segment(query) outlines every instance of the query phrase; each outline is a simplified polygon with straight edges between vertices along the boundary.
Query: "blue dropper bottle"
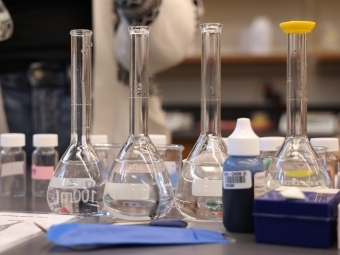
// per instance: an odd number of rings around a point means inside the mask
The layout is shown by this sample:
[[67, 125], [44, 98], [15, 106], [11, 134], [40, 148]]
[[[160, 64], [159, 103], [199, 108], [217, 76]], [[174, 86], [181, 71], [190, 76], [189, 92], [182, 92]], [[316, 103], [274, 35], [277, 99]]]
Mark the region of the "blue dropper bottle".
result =
[[227, 142], [228, 154], [229, 156], [224, 163], [223, 168], [223, 192], [222, 196], [223, 204], [223, 223], [226, 229], [231, 232], [248, 233], [253, 233], [254, 231], [253, 209], [254, 197], [254, 176], [257, 172], [261, 172], [264, 170], [262, 161], [260, 157], [259, 138], [252, 129], [249, 118], [241, 118], [237, 120], [236, 128], [228, 138]]

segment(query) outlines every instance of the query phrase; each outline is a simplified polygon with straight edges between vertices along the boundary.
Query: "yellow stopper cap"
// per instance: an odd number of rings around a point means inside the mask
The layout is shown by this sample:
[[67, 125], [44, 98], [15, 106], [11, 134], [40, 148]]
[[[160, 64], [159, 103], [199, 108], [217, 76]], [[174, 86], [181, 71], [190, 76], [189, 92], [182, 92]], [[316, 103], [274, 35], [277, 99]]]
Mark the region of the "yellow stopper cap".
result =
[[289, 34], [287, 33], [293, 34], [306, 33], [310, 33], [313, 29], [314, 28], [316, 23], [311, 21], [288, 21], [290, 22], [286, 22], [280, 23], [280, 27], [284, 33]]

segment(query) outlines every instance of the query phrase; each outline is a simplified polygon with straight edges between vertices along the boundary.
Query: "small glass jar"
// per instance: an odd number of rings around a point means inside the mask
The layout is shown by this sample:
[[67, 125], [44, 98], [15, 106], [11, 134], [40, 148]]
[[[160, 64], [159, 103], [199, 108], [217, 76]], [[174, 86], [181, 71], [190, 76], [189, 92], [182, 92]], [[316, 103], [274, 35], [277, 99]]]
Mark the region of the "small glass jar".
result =
[[262, 159], [264, 167], [264, 171], [267, 171], [271, 163], [273, 158], [274, 158], [278, 148], [281, 146], [284, 141], [284, 137], [261, 137], [260, 140], [260, 158]]
[[184, 149], [184, 146], [180, 145], [173, 144], [165, 145], [155, 144], [155, 146], [157, 150], [163, 159], [168, 171], [173, 189], [174, 190], [176, 189], [178, 181], [178, 179], [180, 175], [182, 167], [182, 153]]
[[34, 134], [33, 137], [33, 146], [37, 148], [32, 152], [32, 170], [31, 174], [32, 182], [32, 194], [35, 196], [46, 197], [48, 187], [54, 171], [59, 159], [58, 153], [55, 149], [58, 145], [58, 134]]
[[123, 146], [123, 144], [116, 143], [112, 144], [104, 143], [97, 143], [99, 144], [93, 143], [93, 146], [99, 158], [103, 163], [108, 174], [111, 170], [114, 162], [119, 153]]
[[25, 134], [15, 133], [10, 134], [1, 134], [0, 139], [1, 152], [0, 185], [0, 192], [1, 196], [11, 196], [18, 197], [25, 196], [26, 192], [26, 154], [22, 147], [25, 146]]
[[167, 168], [170, 178], [171, 183], [174, 191], [176, 189], [182, 166], [182, 153], [184, 149], [185, 148], [181, 145], [171, 144], [166, 144], [166, 137], [165, 135], [157, 134], [150, 134], [149, 136], [151, 140], [154, 144], [157, 150], [161, 156]]
[[338, 171], [338, 163], [339, 161], [335, 153], [340, 150], [339, 149], [339, 139], [337, 138], [311, 138], [310, 141], [314, 148], [318, 146], [324, 146], [325, 148], [325, 160], [329, 177], [332, 183], [334, 188], [340, 188], [340, 177]]

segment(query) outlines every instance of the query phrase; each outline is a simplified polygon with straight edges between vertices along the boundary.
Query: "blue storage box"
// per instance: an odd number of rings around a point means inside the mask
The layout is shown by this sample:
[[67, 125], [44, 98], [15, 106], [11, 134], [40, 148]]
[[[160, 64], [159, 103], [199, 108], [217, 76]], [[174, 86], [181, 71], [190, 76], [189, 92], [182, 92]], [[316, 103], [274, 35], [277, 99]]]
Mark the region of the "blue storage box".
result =
[[[260, 197], [255, 199], [254, 208], [255, 238], [256, 242], [301, 246], [327, 248], [331, 246], [336, 239], [336, 229], [337, 207], [340, 201], [340, 194], [339, 190], [330, 190], [326, 193], [304, 192], [307, 198], [306, 200], [288, 200], [282, 197], [279, 191], [274, 190]], [[321, 190], [317, 192], [323, 192]]]

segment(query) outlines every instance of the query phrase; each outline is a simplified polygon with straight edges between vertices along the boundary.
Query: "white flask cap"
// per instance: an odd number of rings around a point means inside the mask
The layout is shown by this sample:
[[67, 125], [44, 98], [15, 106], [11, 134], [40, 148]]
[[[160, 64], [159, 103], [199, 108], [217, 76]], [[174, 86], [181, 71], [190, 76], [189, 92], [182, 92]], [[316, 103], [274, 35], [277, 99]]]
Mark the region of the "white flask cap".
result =
[[326, 138], [314, 138], [310, 139], [312, 146], [322, 146], [326, 147], [328, 152], [335, 152], [339, 151], [339, 139], [337, 138], [328, 138], [324, 137]]
[[274, 137], [263, 137], [259, 138], [260, 140], [260, 150], [263, 151], [277, 151], [277, 148], [281, 146], [283, 143], [285, 138], [283, 137], [276, 137], [272, 136]]

